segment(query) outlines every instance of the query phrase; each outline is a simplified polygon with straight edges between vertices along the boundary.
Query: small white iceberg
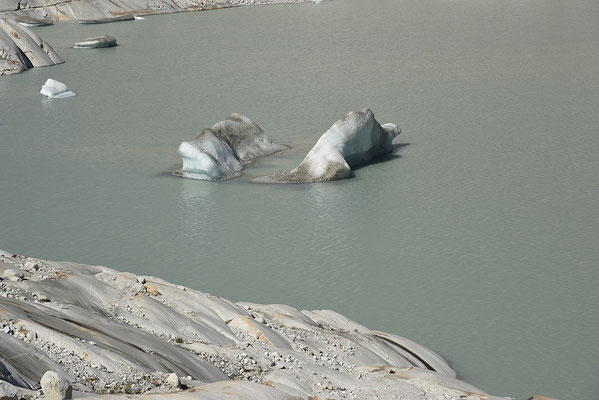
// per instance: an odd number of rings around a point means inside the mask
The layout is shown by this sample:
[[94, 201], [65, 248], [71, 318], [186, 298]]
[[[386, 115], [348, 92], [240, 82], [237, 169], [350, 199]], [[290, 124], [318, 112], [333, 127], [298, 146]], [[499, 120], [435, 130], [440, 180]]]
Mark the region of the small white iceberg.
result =
[[65, 84], [60, 82], [53, 79], [48, 79], [40, 91], [40, 94], [47, 96], [49, 98], [63, 98], [75, 96], [76, 94], [68, 89], [68, 88]]
[[145, 20], [145, 18], [140, 16], [134, 16], [134, 19], [137, 20]]

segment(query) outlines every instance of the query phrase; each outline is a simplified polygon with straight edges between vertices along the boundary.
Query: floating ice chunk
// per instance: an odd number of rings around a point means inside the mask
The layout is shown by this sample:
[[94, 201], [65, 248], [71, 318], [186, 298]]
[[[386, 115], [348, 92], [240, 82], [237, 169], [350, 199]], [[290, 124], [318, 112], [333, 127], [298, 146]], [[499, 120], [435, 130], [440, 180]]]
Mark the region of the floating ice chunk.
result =
[[200, 132], [193, 141], [181, 143], [178, 151], [182, 157], [182, 167], [173, 173], [188, 178], [206, 180], [216, 180], [227, 179], [239, 176], [244, 164], [250, 163], [257, 157], [268, 155], [289, 148], [286, 146], [277, 144], [272, 141], [254, 121], [242, 115], [234, 113], [227, 118]]
[[49, 98], [62, 98], [75, 96], [76, 94], [68, 89], [68, 88], [65, 84], [60, 82], [53, 79], [48, 79], [40, 91], [40, 94], [47, 96]]
[[301, 163], [292, 170], [268, 177], [255, 178], [254, 182], [275, 183], [304, 183], [329, 181], [347, 178], [350, 174], [352, 167], [368, 163], [373, 157], [394, 151], [392, 141], [401, 131], [397, 125], [390, 123], [381, 126], [370, 109], [365, 109], [359, 112], [351, 112], [342, 119], [334, 123], [328, 131], [323, 134]]
[[239, 171], [243, 168], [230, 146], [223, 140], [217, 137], [209, 130], [205, 130], [194, 141], [188, 142], [182, 142], [179, 147], [178, 151], [182, 158], [181, 176], [187, 178], [203, 180], [218, 180], [231, 178], [240, 175]]
[[134, 16], [134, 19], [137, 20], [143, 20], [146, 18], [139, 16]]
[[102, 48], [113, 47], [117, 46], [117, 40], [113, 37], [109, 35], [104, 35], [102, 36], [87, 38], [84, 41], [75, 43], [74, 48]]

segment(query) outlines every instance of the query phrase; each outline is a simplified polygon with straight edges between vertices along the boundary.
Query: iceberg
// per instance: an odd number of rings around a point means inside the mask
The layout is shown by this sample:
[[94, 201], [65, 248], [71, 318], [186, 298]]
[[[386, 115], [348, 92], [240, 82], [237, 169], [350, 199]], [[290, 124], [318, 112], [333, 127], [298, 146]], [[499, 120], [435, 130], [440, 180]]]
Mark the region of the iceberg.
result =
[[372, 111], [367, 108], [359, 112], [350, 112], [342, 119], [334, 123], [320, 138], [301, 163], [294, 169], [272, 176], [261, 177], [253, 179], [254, 182], [269, 183], [305, 183], [329, 181], [347, 178], [350, 174], [351, 168], [368, 162], [373, 158], [393, 151], [392, 141], [401, 131], [397, 125], [390, 123], [382, 125], [376, 120]]
[[40, 94], [47, 96], [49, 98], [63, 98], [75, 96], [76, 94], [68, 89], [68, 88], [65, 84], [60, 82], [53, 79], [48, 79], [40, 91]]
[[113, 37], [109, 35], [104, 35], [102, 36], [87, 38], [84, 41], [75, 43], [74, 48], [102, 48], [113, 47], [117, 46], [117, 40]]
[[186, 178], [205, 180], [213, 180], [228, 179], [239, 175], [243, 167], [231, 148], [225, 141], [219, 138], [212, 132], [208, 130], [197, 136], [195, 141], [187, 142], [182, 142], [179, 147], [178, 151], [182, 158], [183, 165], [179, 174]]
[[288, 148], [288, 146], [280, 145], [272, 141], [254, 121], [247, 117], [237, 113], [233, 113], [227, 118], [200, 132], [193, 141], [183, 141], [179, 147], [178, 151], [182, 158], [182, 167], [176, 170], [174, 174], [187, 178], [203, 180], [220, 180], [229, 179], [240, 175], [244, 165], [251, 163], [255, 158], [275, 153]]

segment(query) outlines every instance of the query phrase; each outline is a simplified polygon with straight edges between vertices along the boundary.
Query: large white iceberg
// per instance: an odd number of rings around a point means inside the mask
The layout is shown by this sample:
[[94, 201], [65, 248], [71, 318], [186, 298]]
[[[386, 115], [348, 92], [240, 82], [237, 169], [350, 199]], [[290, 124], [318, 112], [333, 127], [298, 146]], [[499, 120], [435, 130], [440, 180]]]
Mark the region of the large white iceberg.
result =
[[57, 81], [53, 79], [48, 79], [40, 91], [40, 94], [47, 96], [49, 98], [62, 98], [75, 96], [76, 94], [68, 89], [68, 88], [64, 83]]
[[182, 158], [182, 167], [174, 173], [186, 178], [205, 180], [216, 180], [229, 179], [240, 175], [244, 165], [249, 163], [257, 157], [268, 155], [288, 148], [287, 146], [276, 144], [269, 138], [257, 124], [247, 117], [234, 113], [225, 119], [199, 133], [193, 141], [182, 142], [178, 150]]
[[351, 112], [342, 119], [334, 123], [320, 138], [301, 163], [294, 169], [273, 176], [256, 178], [255, 182], [276, 183], [303, 183], [329, 181], [347, 178], [350, 174], [351, 168], [366, 163], [376, 156], [393, 152], [392, 140], [402, 132], [397, 125], [390, 123], [382, 125], [376, 120], [372, 111], [367, 108], [359, 112]]

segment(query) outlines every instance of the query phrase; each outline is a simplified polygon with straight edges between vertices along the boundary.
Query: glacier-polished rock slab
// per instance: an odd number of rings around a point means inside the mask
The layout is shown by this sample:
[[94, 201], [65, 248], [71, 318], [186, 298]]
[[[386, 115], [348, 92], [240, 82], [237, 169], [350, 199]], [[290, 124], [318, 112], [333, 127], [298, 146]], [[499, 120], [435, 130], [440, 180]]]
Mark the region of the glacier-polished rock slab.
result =
[[22, 72], [33, 67], [43, 67], [63, 63], [64, 61], [53, 49], [52, 47], [31, 30], [25, 26], [19, 25], [15, 20], [3, 18], [0, 18], [0, 75], [7, 75]]
[[[0, 280], [0, 379], [23, 389], [38, 389], [41, 376], [50, 369], [73, 384], [75, 398], [82, 392], [98, 393], [111, 392], [110, 399], [133, 399], [180, 400], [229, 398], [233, 399], [352, 398], [401, 398], [407, 400], [498, 399], [456, 378], [456, 374], [439, 355], [405, 338], [371, 330], [332, 311], [323, 310], [301, 311], [287, 305], [271, 304], [235, 303], [157, 278], [124, 273], [105, 267], [33, 259], [0, 251], [0, 272], [9, 269], [22, 271], [23, 281]], [[173, 394], [172, 373], [176, 374], [185, 390]], [[143, 397], [131, 396], [146, 393]]]
[[133, 20], [135, 15], [160, 14], [193, 11], [209, 10], [249, 5], [295, 3], [308, 2], [312, 0], [179, 0], [175, 1], [167, 0], [83, 0], [0, 0], [0, 17], [16, 17], [27, 16], [40, 19], [49, 19], [55, 21], [77, 20], [84, 24], [94, 24], [120, 21]]

